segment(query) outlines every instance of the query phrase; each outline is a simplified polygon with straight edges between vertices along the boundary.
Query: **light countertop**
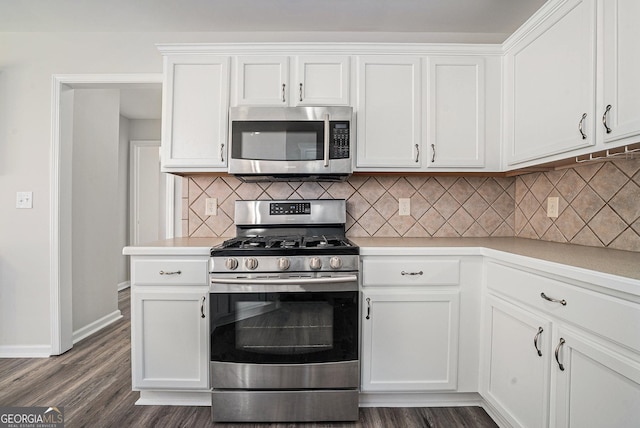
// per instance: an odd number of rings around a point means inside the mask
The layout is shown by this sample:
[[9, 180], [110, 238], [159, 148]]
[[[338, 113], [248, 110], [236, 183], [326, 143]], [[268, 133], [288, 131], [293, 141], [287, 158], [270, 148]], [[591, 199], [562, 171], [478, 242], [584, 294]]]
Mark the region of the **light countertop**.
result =
[[385, 249], [396, 247], [411, 248], [439, 249], [439, 253], [444, 248], [485, 248], [567, 265], [640, 280], [640, 253], [604, 248], [592, 247], [519, 238], [353, 238], [352, 241], [361, 247], [361, 254], [368, 255], [380, 254]]
[[[531, 258], [559, 265], [563, 265], [631, 279], [635, 282], [640, 280], [640, 252], [633, 252], [602, 248], [557, 243], [520, 238], [350, 238], [360, 249], [361, 255], [442, 255], [445, 249], [446, 254], [455, 255], [477, 255], [490, 256], [498, 253]], [[210, 248], [230, 238], [174, 238], [126, 248], [122, 252], [126, 255], [197, 255], [208, 256]]]

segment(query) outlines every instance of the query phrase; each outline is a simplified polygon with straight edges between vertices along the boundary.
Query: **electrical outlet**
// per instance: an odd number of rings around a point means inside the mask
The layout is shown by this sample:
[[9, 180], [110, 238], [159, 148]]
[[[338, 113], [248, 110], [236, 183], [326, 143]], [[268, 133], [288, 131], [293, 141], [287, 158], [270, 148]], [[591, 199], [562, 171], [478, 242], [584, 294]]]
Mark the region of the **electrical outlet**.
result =
[[410, 215], [410, 198], [399, 198], [399, 215], [402, 216], [406, 216]]
[[206, 198], [205, 201], [205, 215], [208, 216], [217, 216], [217, 198]]
[[547, 203], [547, 217], [553, 218], [557, 218], [558, 217], [559, 207], [559, 198], [557, 197], [549, 197]]
[[17, 192], [16, 199], [16, 208], [23, 209], [29, 209], [33, 208], [33, 193], [31, 192]]

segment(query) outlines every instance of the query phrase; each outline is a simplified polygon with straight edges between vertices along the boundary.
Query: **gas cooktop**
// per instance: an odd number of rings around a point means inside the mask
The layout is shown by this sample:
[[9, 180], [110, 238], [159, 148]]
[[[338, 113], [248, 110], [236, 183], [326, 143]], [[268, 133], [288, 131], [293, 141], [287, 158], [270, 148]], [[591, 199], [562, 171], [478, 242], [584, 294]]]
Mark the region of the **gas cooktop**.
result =
[[337, 236], [325, 236], [286, 235], [282, 236], [240, 236], [230, 239], [211, 249], [211, 256], [253, 256], [310, 255], [335, 254], [337, 255], [359, 254], [359, 248], [345, 237]]

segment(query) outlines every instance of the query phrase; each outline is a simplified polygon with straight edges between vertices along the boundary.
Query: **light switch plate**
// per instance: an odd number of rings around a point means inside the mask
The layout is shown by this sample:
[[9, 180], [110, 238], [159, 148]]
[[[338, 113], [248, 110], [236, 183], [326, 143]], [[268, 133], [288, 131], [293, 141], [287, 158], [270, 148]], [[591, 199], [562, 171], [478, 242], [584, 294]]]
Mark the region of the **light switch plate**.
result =
[[217, 198], [206, 198], [205, 201], [205, 215], [208, 216], [216, 216], [217, 214]]
[[410, 198], [399, 198], [399, 215], [402, 216], [406, 216], [410, 215]]
[[557, 197], [549, 197], [547, 203], [547, 217], [552, 218], [556, 218], [558, 217], [559, 207], [559, 198]]
[[33, 193], [31, 192], [17, 192], [16, 201], [16, 208], [23, 209], [29, 209], [33, 208]]

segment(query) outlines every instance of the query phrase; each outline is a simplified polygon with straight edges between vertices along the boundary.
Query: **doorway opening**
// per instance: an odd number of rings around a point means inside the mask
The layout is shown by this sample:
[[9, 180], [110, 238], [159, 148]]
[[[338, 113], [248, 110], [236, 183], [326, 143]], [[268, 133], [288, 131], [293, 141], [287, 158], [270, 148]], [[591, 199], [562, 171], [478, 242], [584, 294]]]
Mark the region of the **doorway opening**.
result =
[[[117, 305], [117, 290], [128, 285], [129, 268], [128, 257], [122, 256], [122, 247], [131, 245], [131, 208], [130, 193], [131, 173], [129, 162], [131, 141], [156, 141], [155, 155], [148, 151], [138, 153], [145, 159], [138, 162], [148, 167], [134, 174], [154, 173], [156, 182], [163, 185], [155, 189], [141, 188], [136, 193], [161, 193], [154, 220], [145, 220], [136, 214], [143, 224], [150, 222], [157, 224], [157, 239], [175, 236], [175, 200], [180, 201], [180, 188], [173, 178], [160, 180], [159, 168], [157, 143], [160, 138], [161, 74], [129, 75], [57, 75], [53, 77], [51, 176], [51, 270], [51, 355], [63, 354], [75, 343], [121, 318]], [[150, 166], [148, 156], [155, 157], [157, 170]], [[144, 177], [138, 180], [142, 186], [150, 182]], [[142, 215], [146, 215], [155, 210], [146, 210]]]

